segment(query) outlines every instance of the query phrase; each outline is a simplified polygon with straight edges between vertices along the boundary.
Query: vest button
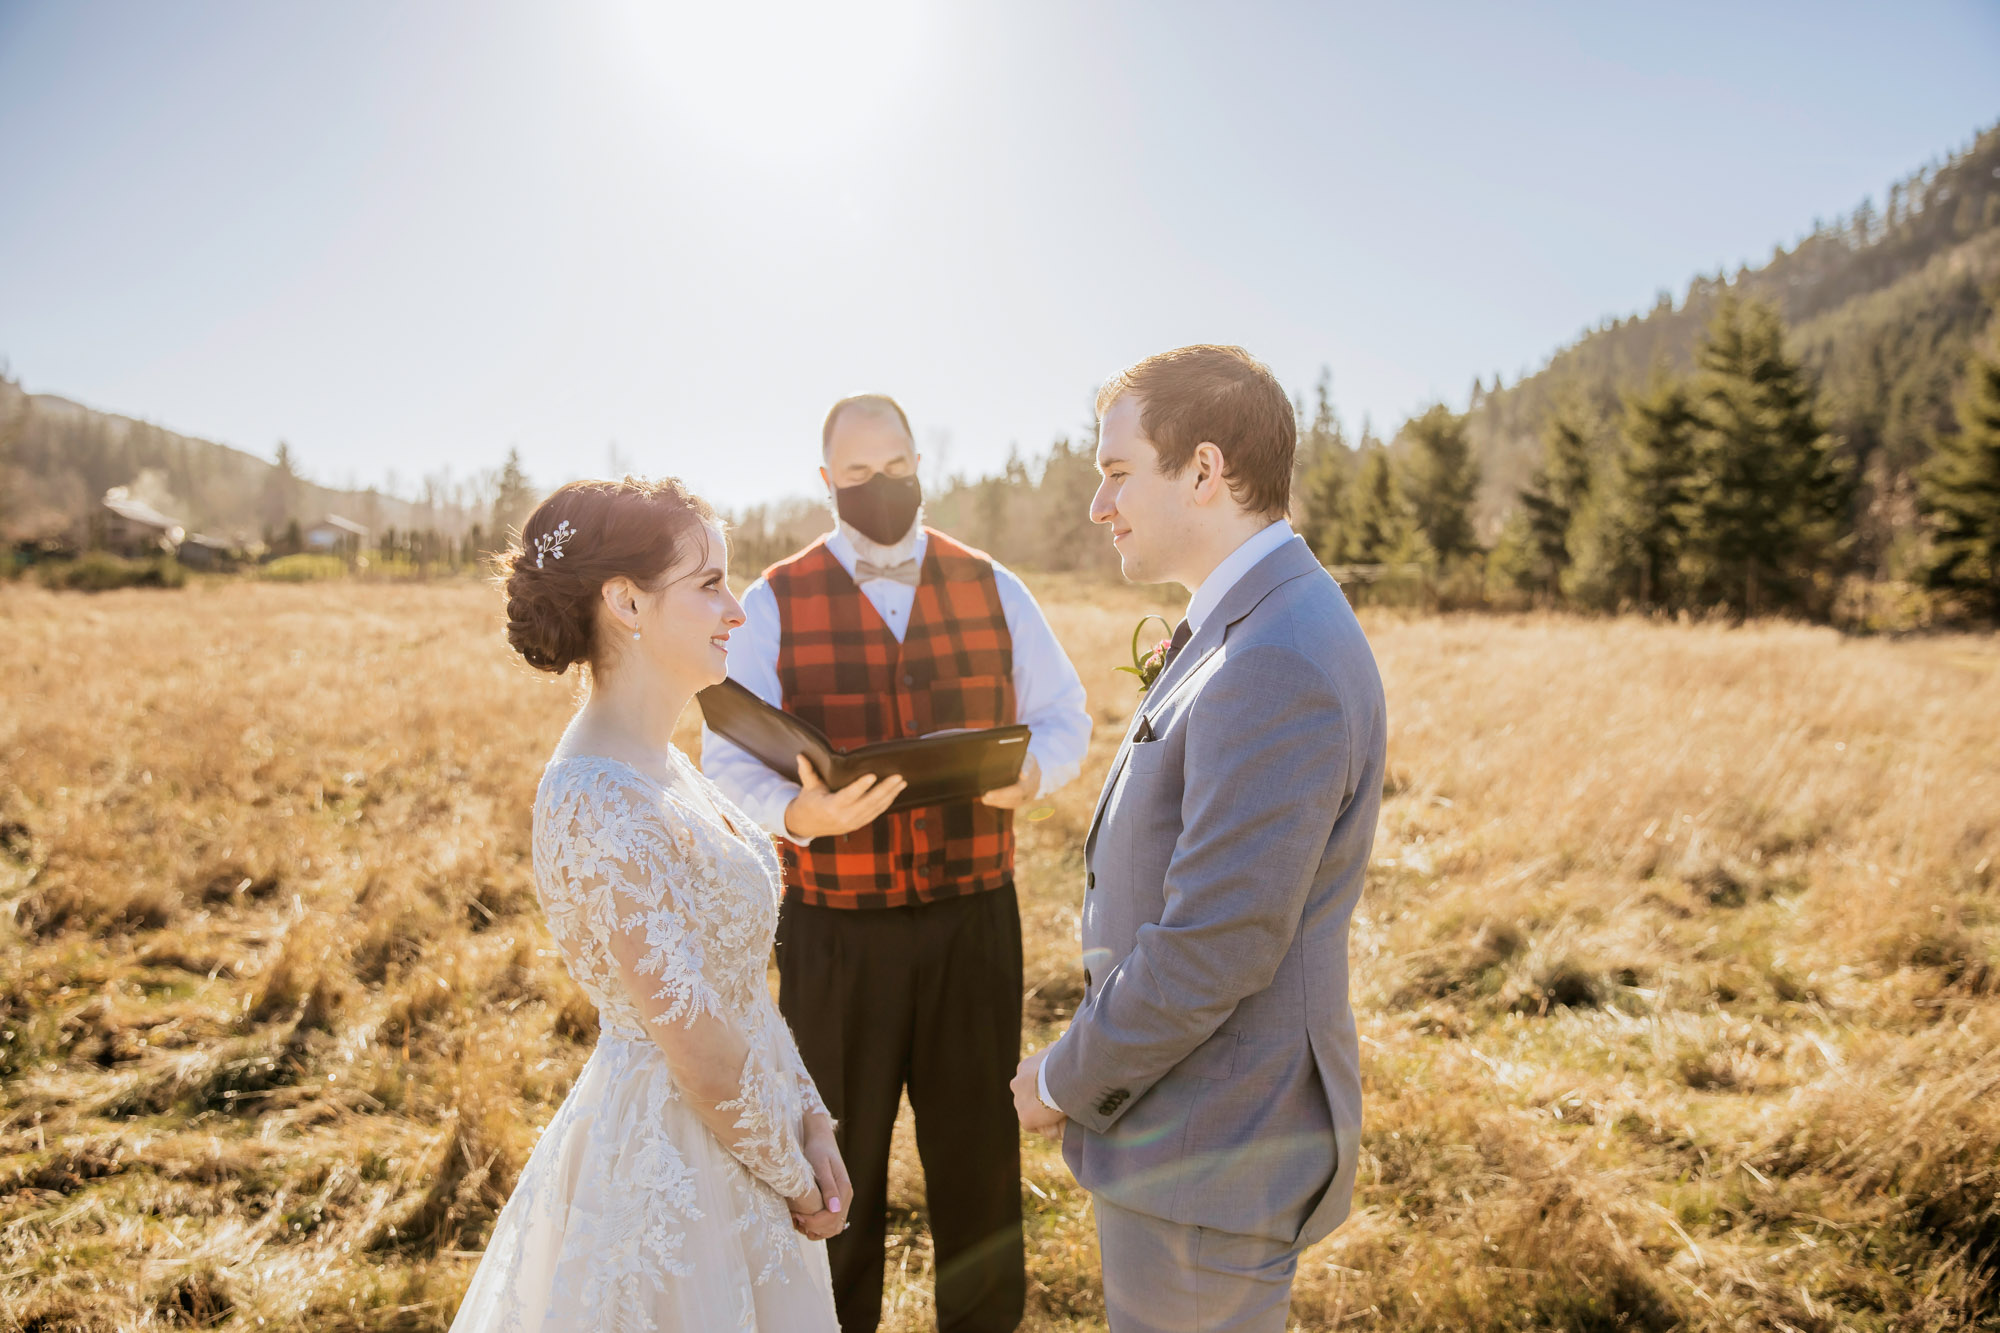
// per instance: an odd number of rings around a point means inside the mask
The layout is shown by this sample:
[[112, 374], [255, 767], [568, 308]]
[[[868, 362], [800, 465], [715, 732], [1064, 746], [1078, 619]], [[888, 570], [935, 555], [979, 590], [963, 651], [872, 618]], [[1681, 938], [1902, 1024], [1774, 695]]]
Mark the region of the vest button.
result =
[[914, 678], [912, 674], [907, 673], [901, 676], [901, 680], [904, 685], [909, 686], [914, 684]]
[[1086, 890], [1094, 889], [1095, 881], [1094, 871], [1086, 873]]
[[914, 828], [918, 830], [923, 830], [926, 826], [924, 819], [918, 819], [914, 821]]

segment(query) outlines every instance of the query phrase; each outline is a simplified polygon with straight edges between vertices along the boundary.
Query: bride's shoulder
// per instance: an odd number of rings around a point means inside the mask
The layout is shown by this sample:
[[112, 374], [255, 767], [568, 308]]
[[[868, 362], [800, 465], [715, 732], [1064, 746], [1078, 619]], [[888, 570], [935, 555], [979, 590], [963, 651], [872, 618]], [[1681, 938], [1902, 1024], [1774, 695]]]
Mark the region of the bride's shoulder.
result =
[[545, 809], [582, 799], [598, 802], [651, 805], [651, 786], [637, 770], [625, 762], [600, 755], [559, 753], [549, 758], [538, 784], [536, 802], [538, 808]]

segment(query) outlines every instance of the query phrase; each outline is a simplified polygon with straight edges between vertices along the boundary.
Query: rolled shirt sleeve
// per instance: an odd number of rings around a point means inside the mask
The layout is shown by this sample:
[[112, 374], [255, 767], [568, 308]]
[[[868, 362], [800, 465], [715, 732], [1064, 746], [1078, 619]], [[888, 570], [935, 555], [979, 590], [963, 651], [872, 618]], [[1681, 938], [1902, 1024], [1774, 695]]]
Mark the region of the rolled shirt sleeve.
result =
[[1003, 613], [1012, 642], [1017, 722], [1030, 728], [1029, 750], [1042, 775], [1037, 797], [1049, 795], [1075, 779], [1081, 771], [1092, 729], [1083, 684], [1030, 591], [1016, 575], [995, 561], [993, 566]]
[[[785, 827], [785, 811], [801, 789], [798, 783], [775, 772], [751, 753], [703, 725], [701, 769], [747, 814], [773, 835], [803, 846]], [[742, 598], [746, 623], [731, 635], [728, 665], [728, 676], [773, 706], [782, 706], [782, 691], [777, 672], [781, 628], [777, 601], [768, 584], [761, 577], [746, 590]]]

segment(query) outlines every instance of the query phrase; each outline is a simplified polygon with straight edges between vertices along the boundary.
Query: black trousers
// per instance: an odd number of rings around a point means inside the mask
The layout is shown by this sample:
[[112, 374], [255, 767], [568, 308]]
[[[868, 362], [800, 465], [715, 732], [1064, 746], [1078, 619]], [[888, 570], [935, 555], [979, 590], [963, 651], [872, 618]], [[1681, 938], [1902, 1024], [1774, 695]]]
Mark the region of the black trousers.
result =
[[1004, 1333], [1017, 1327], [1025, 1306], [1025, 1275], [1020, 1195], [1020, 1140], [1009, 1084], [1018, 1062], [1022, 1019], [1022, 946], [1016, 894], [1011, 886], [899, 909], [837, 909], [785, 902], [778, 932], [781, 1011], [793, 1030], [808, 1069], [838, 1124], [837, 1138], [855, 1190], [848, 1229], [828, 1244], [835, 1297], [842, 1333], [874, 1333], [878, 1326], [884, 1278], [887, 1174], [894, 1126], [905, 1087], [913, 1109], [936, 1261], [935, 1301], [939, 1333]]

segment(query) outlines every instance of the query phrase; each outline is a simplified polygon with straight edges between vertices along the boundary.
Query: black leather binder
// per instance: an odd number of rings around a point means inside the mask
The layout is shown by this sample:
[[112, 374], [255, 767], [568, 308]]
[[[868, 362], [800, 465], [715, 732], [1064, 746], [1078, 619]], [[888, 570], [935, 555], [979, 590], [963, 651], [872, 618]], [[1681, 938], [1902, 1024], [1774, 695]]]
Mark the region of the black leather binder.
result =
[[836, 749], [815, 725], [767, 703], [735, 680], [726, 680], [697, 694], [708, 727], [753, 754], [775, 772], [796, 781], [796, 756], [805, 754], [828, 787], [837, 790], [865, 774], [903, 776], [908, 785], [889, 810], [893, 811], [970, 799], [1017, 781], [1027, 752], [1030, 728], [1020, 725], [939, 732], [920, 737], [879, 742], [847, 750]]

